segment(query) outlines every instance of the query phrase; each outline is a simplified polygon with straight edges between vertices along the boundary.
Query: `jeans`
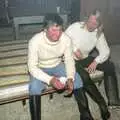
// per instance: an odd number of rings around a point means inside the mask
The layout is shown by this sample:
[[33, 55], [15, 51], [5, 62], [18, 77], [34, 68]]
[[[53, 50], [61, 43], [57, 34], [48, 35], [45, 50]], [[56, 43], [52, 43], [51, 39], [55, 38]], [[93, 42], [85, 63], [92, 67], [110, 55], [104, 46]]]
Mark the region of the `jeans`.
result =
[[[29, 90], [29, 94], [32, 95], [39, 95], [43, 92], [42, 91], [46, 89], [47, 85], [47, 84], [42, 81], [37, 79], [31, 75], [30, 76]], [[42, 68], [43, 71], [48, 74], [52, 76], [62, 77], [66, 77], [65, 65], [62, 63], [53, 68]], [[74, 80], [74, 90], [77, 89], [81, 88], [82, 86], [83, 88], [83, 83], [79, 74], [77, 73], [75, 73]]]

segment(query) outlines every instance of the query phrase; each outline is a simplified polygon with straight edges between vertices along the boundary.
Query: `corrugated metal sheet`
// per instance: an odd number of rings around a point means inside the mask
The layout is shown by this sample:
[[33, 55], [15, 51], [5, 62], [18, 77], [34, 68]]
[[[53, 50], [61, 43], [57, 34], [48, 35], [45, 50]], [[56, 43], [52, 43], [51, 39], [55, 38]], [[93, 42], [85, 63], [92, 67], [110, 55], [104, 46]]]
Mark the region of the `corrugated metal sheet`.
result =
[[37, 15], [44, 14], [50, 12], [57, 12], [57, 8], [55, 7], [59, 6], [60, 8], [60, 12], [63, 13], [68, 13], [70, 9], [71, 5], [71, 1], [73, 0], [10, 0], [9, 2], [9, 6], [10, 16], [22, 16]]

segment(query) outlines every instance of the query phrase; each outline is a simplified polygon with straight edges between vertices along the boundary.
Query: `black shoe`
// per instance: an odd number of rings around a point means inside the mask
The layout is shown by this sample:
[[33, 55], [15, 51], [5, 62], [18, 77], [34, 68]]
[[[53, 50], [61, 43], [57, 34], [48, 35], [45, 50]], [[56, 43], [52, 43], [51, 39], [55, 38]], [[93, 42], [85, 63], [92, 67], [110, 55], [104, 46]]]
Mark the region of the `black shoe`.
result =
[[110, 117], [110, 112], [108, 110], [106, 113], [102, 114], [102, 119], [104, 120], [108, 120]]
[[98, 107], [100, 108], [101, 116], [103, 120], [108, 120], [110, 117], [110, 113], [108, 109], [108, 106], [106, 104], [102, 104]]
[[80, 120], [94, 120], [92, 116], [90, 115], [92, 114], [90, 114], [86, 112], [86, 113], [80, 115]]
[[109, 111], [107, 110], [109, 109], [104, 110], [106, 109], [101, 109], [101, 116], [103, 120], [108, 120], [109, 119], [111, 115]]

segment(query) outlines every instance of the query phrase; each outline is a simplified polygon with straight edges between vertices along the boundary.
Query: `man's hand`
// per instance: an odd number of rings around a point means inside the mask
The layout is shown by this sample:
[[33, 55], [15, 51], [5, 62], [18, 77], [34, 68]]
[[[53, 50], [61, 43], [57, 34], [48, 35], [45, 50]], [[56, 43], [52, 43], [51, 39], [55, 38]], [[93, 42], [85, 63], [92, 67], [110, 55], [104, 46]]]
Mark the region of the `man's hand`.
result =
[[75, 57], [79, 60], [82, 59], [82, 54], [80, 50], [78, 48], [74, 53]]
[[88, 66], [89, 67], [85, 69], [89, 72], [87, 73], [94, 73], [96, 69], [97, 65], [96, 61], [94, 61]]
[[55, 89], [60, 90], [64, 89], [65, 87], [65, 85], [61, 83], [59, 79], [55, 77], [53, 77], [50, 82], [50, 83]]
[[72, 95], [73, 89], [74, 88], [73, 79], [72, 80], [71, 78], [67, 80], [66, 85], [67, 90], [66, 91], [66, 95], [63, 96], [68, 97]]

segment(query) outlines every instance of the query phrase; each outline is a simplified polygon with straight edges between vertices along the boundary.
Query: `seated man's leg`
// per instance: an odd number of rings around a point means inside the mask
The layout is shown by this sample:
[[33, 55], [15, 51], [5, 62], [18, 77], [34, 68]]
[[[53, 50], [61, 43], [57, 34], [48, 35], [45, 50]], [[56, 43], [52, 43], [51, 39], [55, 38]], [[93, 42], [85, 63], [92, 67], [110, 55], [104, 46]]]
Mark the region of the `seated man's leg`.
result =
[[82, 64], [77, 63], [77, 64], [76, 66], [77, 70], [81, 76], [83, 81], [85, 91], [89, 94], [92, 99], [98, 104], [100, 109], [102, 118], [105, 119], [106, 118], [107, 120], [110, 116], [110, 113], [109, 112], [105, 101], [103, 97], [99, 91], [96, 86], [91, 79], [88, 72], [80, 65]]
[[111, 105], [119, 105], [120, 107], [120, 102], [118, 93], [117, 78], [116, 76], [114, 63], [111, 61], [108, 60], [102, 64], [99, 64], [97, 67], [98, 70], [100, 70], [104, 71], [104, 81], [105, 89], [108, 100], [108, 104]]
[[93, 120], [93, 118], [91, 114], [88, 106], [88, 102], [87, 98], [85, 94], [85, 92], [79, 81], [81, 80], [81, 78], [78, 73], [75, 74], [74, 87], [74, 91], [73, 92], [78, 105], [79, 110], [80, 114], [80, 120]]
[[30, 95], [29, 98], [30, 112], [31, 116], [31, 120], [41, 120], [41, 95], [40, 97], [41, 92], [45, 89], [45, 84], [39, 80], [38, 80], [32, 76], [30, 74], [29, 92]]

